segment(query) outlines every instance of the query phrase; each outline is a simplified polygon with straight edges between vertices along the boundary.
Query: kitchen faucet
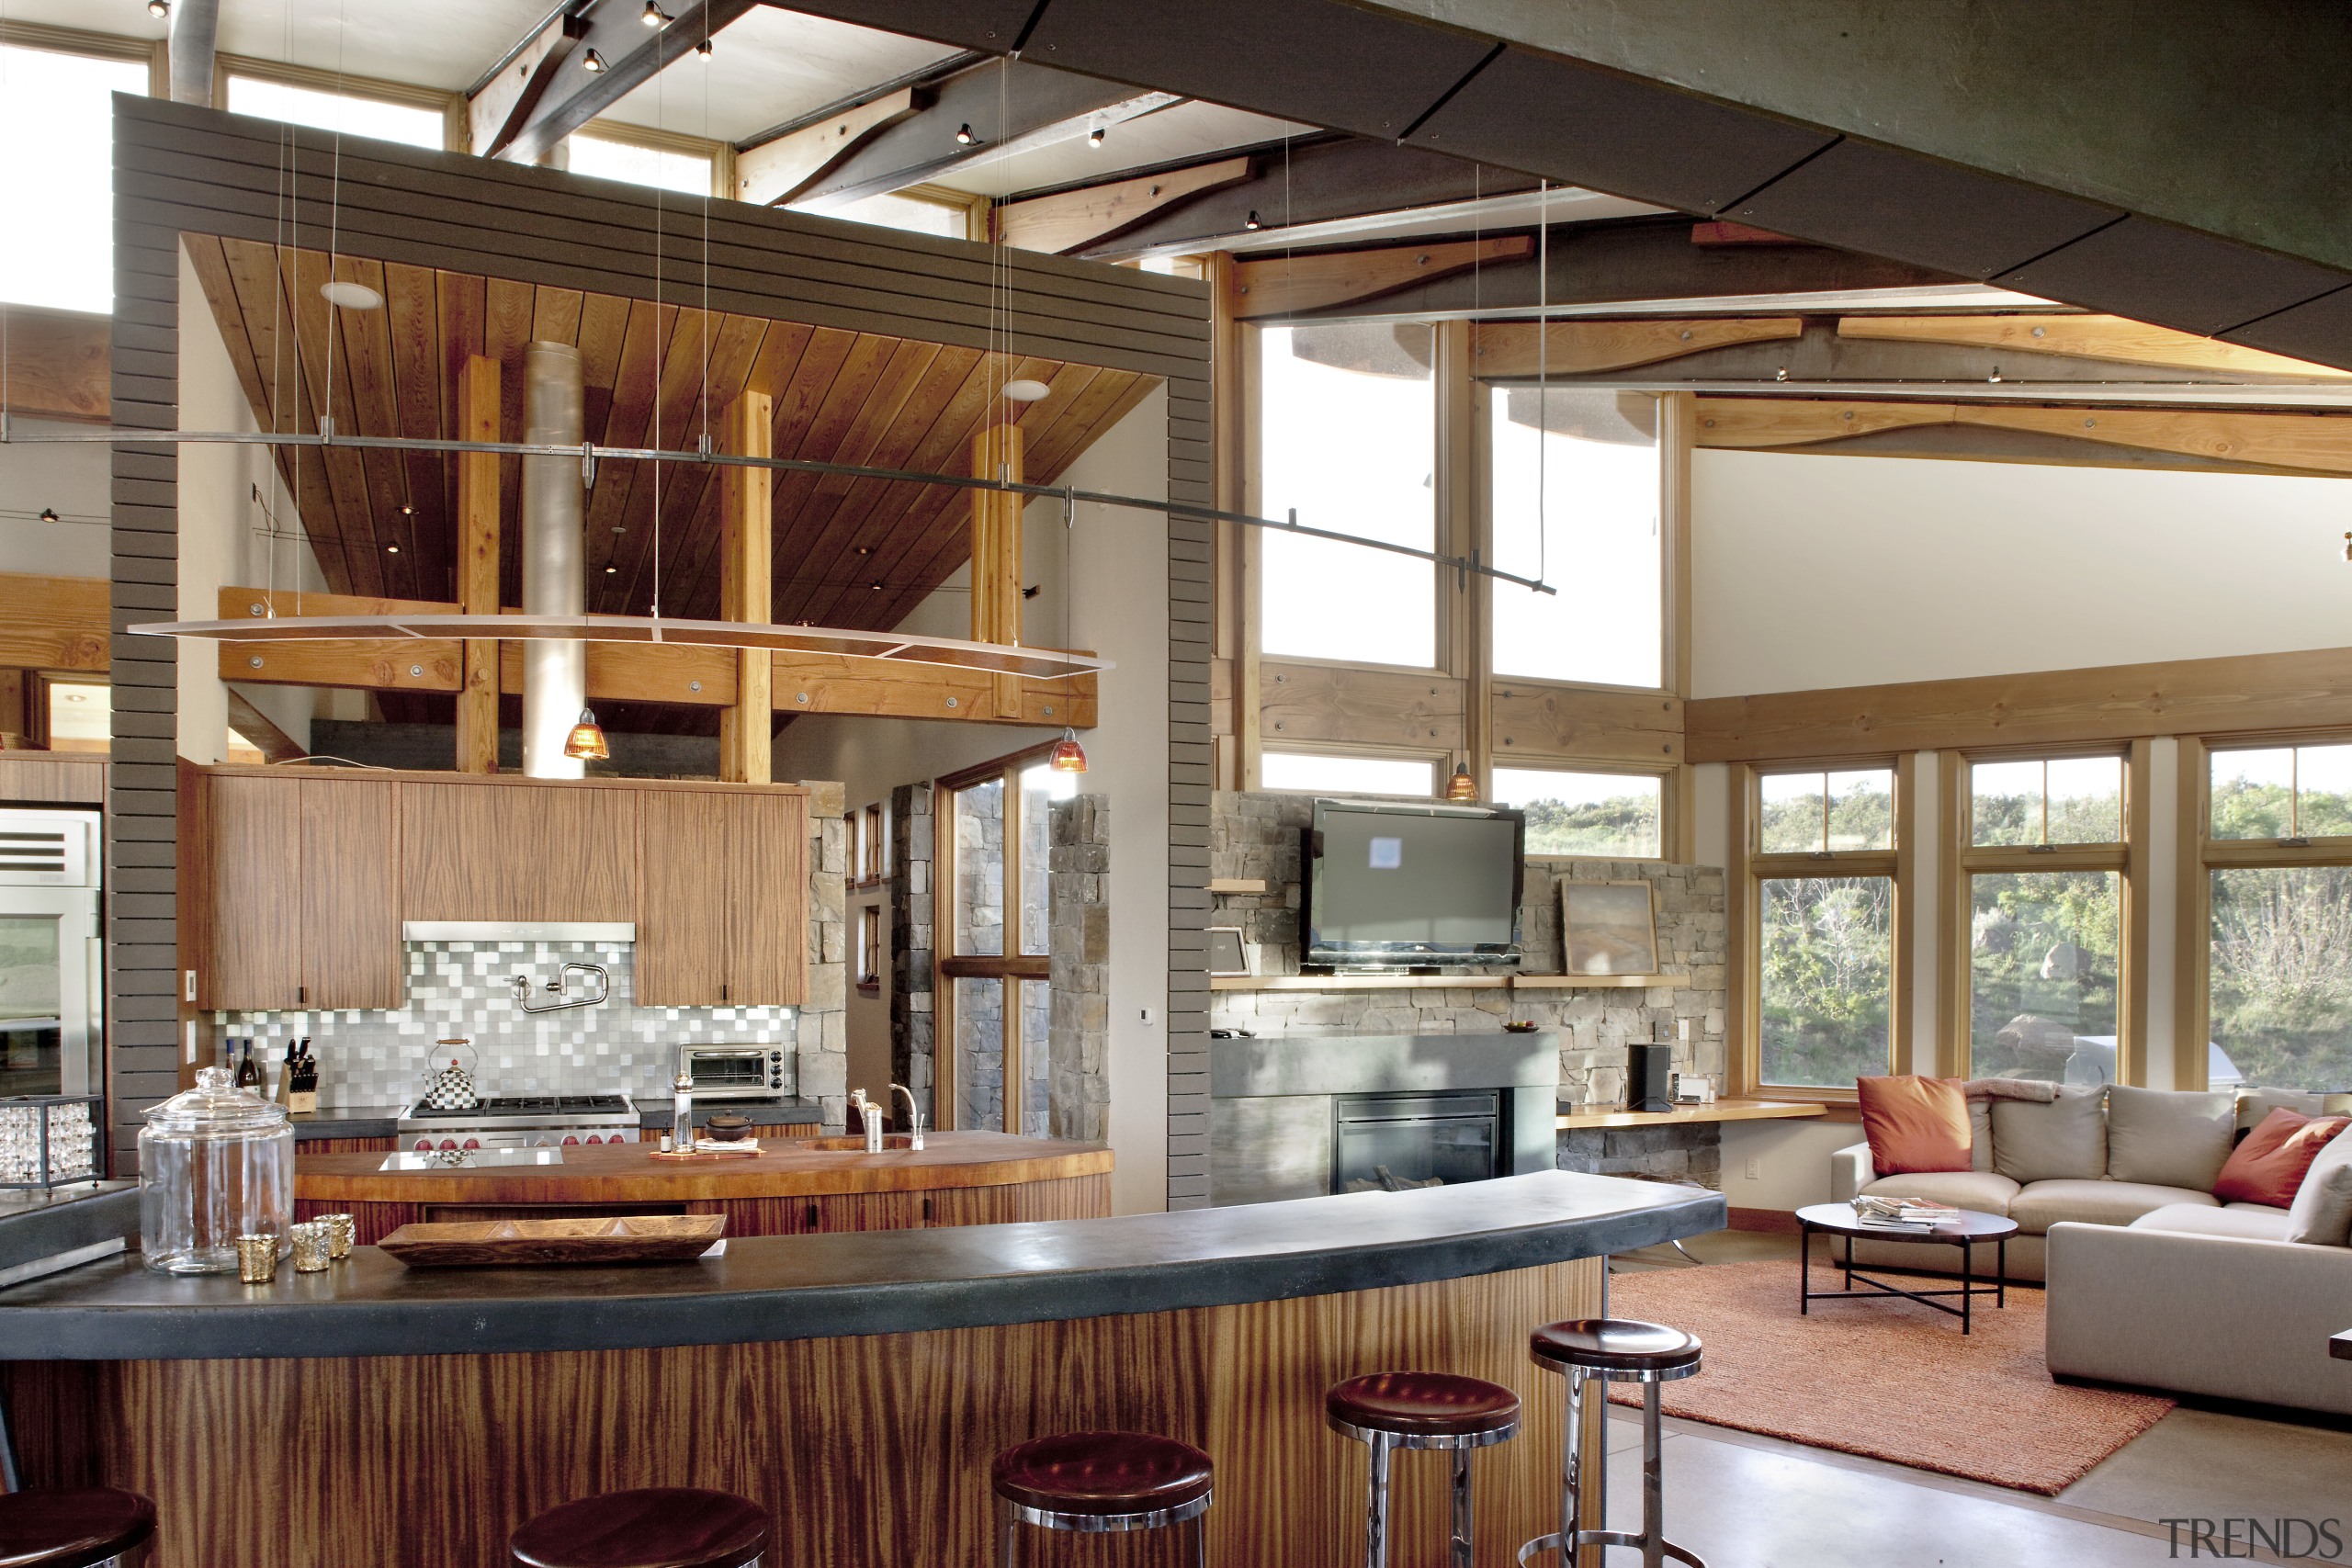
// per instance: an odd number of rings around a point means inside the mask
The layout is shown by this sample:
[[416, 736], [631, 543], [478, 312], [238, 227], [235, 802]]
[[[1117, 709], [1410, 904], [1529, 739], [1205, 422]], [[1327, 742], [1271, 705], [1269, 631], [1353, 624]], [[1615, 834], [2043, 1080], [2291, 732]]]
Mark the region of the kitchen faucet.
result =
[[910, 1149], [922, 1151], [925, 1146], [922, 1115], [910, 1090], [902, 1085], [894, 1083], [889, 1086], [892, 1093], [906, 1096], [909, 1111]]

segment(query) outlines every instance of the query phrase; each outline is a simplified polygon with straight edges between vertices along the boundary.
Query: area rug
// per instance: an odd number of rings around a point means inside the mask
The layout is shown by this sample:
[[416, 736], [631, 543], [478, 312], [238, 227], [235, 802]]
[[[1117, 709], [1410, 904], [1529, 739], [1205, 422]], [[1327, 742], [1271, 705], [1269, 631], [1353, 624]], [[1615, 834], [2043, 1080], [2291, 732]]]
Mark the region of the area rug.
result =
[[[1980, 1299], [1965, 1338], [1955, 1317], [1896, 1298], [1814, 1303], [1810, 1316], [1798, 1315], [1796, 1261], [1792, 1258], [1614, 1274], [1611, 1280], [1611, 1315], [1667, 1323], [1697, 1334], [1705, 1345], [1702, 1372], [1663, 1386], [1663, 1408], [1669, 1415], [2046, 1495], [2055, 1495], [2173, 1409], [2175, 1401], [2159, 1396], [2054, 1383], [2044, 1366], [2044, 1295], [2039, 1288], [2011, 1288], [2003, 1310]], [[1639, 1385], [1611, 1384], [1612, 1401], [1639, 1404]], [[1815, 1288], [1837, 1289], [1838, 1280], [1816, 1262]]]

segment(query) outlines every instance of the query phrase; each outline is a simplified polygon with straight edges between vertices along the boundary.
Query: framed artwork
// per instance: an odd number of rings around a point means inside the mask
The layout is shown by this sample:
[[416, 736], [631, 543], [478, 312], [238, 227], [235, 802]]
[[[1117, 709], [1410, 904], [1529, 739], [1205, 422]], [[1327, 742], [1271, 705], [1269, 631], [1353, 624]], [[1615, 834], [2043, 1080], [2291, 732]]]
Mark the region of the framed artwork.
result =
[[1603, 882], [1563, 880], [1559, 883], [1566, 974], [1578, 976], [1656, 975], [1659, 967], [1650, 883], [1644, 881]]
[[1241, 929], [1235, 927], [1212, 927], [1205, 930], [1208, 944], [1208, 972], [1213, 976], [1248, 976], [1250, 972]]

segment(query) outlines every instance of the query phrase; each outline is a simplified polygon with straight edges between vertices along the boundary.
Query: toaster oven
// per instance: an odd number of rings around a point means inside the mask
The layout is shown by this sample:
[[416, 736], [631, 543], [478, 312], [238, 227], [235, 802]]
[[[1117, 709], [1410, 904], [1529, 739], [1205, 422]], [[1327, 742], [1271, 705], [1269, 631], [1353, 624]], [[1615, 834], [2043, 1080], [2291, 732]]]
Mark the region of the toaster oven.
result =
[[679, 1069], [689, 1080], [693, 1095], [699, 1099], [764, 1099], [781, 1095], [785, 1089], [785, 1054], [780, 1046], [755, 1044], [748, 1045], [686, 1045], [680, 1048]]

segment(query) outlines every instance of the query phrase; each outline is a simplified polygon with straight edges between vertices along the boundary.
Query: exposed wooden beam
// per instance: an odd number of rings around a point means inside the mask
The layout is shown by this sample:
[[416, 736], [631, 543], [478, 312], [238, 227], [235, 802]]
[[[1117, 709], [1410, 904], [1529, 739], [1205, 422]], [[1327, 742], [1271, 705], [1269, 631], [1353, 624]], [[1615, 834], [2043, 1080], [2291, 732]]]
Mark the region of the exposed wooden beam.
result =
[[[1016, 643], [1021, 639], [1022, 573], [1022, 497], [1003, 491], [971, 491], [970, 636], [975, 642]], [[1024, 479], [1024, 438], [1022, 427], [1008, 422], [985, 425], [972, 439], [971, 458], [974, 476], [1020, 483]], [[1011, 677], [1000, 677], [993, 682], [997, 716], [1006, 717], [1019, 711], [1019, 687]]]
[[2352, 378], [2350, 372], [2110, 315], [2085, 314], [2039, 314], [2035, 315], [1862, 316], [1841, 318], [1838, 330], [1840, 337], [1996, 348], [2162, 367], [2326, 379]]
[[1692, 762], [1769, 761], [1994, 745], [2035, 745], [2277, 729], [2335, 728], [2352, 725], [2352, 648], [1692, 700], [1686, 709], [1689, 755]]
[[274, 764], [295, 761], [310, 754], [303, 748], [232, 685], [225, 687], [230, 727]]
[[0, 574], [0, 668], [96, 673], [109, 670], [110, 584], [104, 579]]
[[[1091, 674], [1058, 680], [1017, 678], [1017, 711], [1000, 716], [993, 697], [994, 677], [985, 672], [886, 660], [778, 652], [772, 655], [770, 681], [772, 709], [777, 714], [839, 713], [1090, 728], [1096, 722], [1099, 677]], [[455, 693], [460, 687], [461, 647], [454, 638], [340, 642], [222, 643], [219, 654], [221, 678], [250, 685], [300, 685], [390, 692]], [[737, 652], [704, 647], [589, 643], [587, 696], [595, 703], [643, 702], [724, 709], [737, 701]], [[300, 614], [454, 614], [455, 604], [303, 593], [299, 600]], [[46, 580], [76, 586], [85, 601], [86, 634], [99, 652], [92, 668], [105, 670], [109, 586], [104, 579]], [[298, 613], [296, 593], [234, 587], [220, 590], [219, 613], [223, 619], [248, 615], [255, 605], [287, 615]], [[501, 642], [501, 692], [519, 695], [523, 686], [520, 643]], [[0, 592], [13, 581], [0, 577]]]
[[992, 62], [958, 73], [939, 84], [930, 105], [885, 127], [814, 181], [796, 198], [796, 207], [822, 213], [867, 197], [916, 186], [975, 160], [1001, 158], [1080, 138], [1094, 128], [1114, 125], [1178, 101], [1174, 95], [1137, 89], [1019, 60], [1007, 64]]
[[817, 123], [736, 152], [734, 162], [737, 198], [759, 205], [773, 205], [787, 200], [883, 129], [916, 112], [920, 105], [915, 88], [903, 87]]
[[[465, 453], [457, 457], [457, 590], [460, 614], [495, 614], [500, 606], [500, 478], [498, 458], [492, 454]], [[488, 639], [467, 639], [462, 649], [463, 672], [456, 716], [456, 766], [460, 773], [494, 773], [498, 766], [500, 643]], [[477, 355], [469, 357], [458, 379], [457, 429], [459, 440], [497, 441], [501, 410], [501, 367], [499, 361]]]
[[[542, 87], [534, 72], [535, 100], [517, 117], [511, 110], [497, 134], [505, 138], [494, 155], [517, 163], [532, 163], [571, 132], [587, 124], [671, 64], [690, 55], [700, 39], [717, 33], [758, 4], [760, 0], [677, 0], [673, 21], [650, 32], [640, 21], [641, 7], [608, 0], [588, 14], [587, 31], [551, 68]], [[604, 68], [589, 70], [592, 53]]]
[[[731, 466], [720, 470], [720, 613], [723, 619], [763, 623], [771, 619], [774, 571], [772, 545], [773, 471]], [[720, 778], [728, 783], [769, 783], [773, 724], [770, 685], [773, 655], [755, 649], [738, 649], [737, 701], [721, 713]], [[735, 457], [772, 456], [773, 399], [764, 392], [745, 391], [722, 411], [720, 439], [723, 451]]]
[[1538, 323], [1519, 321], [1479, 323], [1475, 328], [1474, 367], [1478, 378], [1504, 378], [1589, 374], [1657, 362], [1733, 344], [1800, 338], [1803, 334], [1803, 320], [1792, 315], [1679, 320], [1582, 321], [1553, 322], [1539, 335]]
[[2177, 454], [2225, 464], [2352, 476], [2352, 414], [2102, 406], [2024, 405], [1757, 398], [1702, 398], [1698, 400], [1696, 437], [1700, 446], [1758, 449], [1815, 446], [1875, 431], [1951, 424], [2026, 431], [2113, 446]]
[[1674, 695], [1537, 684], [1498, 676], [1493, 697], [1495, 763], [1510, 767], [1524, 760], [1539, 762], [1544, 756], [1661, 766], [1683, 760], [1684, 703]]
[[994, 233], [1003, 243], [1032, 251], [1059, 254], [1101, 241], [1171, 206], [1250, 177], [1251, 159], [1234, 157], [1009, 203], [995, 210]]
[[1276, 255], [1241, 260], [1236, 267], [1236, 314], [1242, 319], [1261, 319], [1359, 302], [1486, 265], [1528, 258], [1535, 254], [1535, 238], [1522, 235], [1328, 253], [1296, 258]]
[[110, 316], [9, 303], [0, 306], [0, 331], [6, 338], [6, 399], [12, 414], [102, 423], [110, 418]]

